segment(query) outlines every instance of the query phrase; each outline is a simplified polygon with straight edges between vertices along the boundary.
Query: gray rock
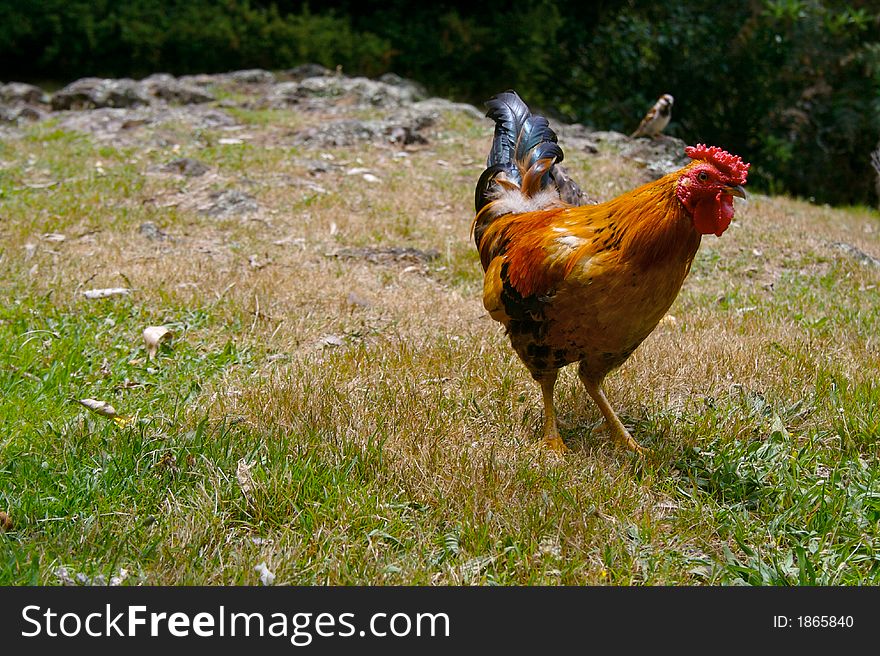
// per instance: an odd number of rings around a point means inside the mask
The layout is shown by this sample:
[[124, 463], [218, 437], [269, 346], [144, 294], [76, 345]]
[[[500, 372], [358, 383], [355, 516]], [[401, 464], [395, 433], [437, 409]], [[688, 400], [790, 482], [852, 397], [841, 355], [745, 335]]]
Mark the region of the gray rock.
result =
[[89, 133], [99, 138], [113, 139], [122, 131], [138, 125], [143, 125], [151, 121], [151, 115], [148, 107], [127, 108], [112, 108], [106, 107], [84, 111], [71, 111], [59, 117], [59, 128], [67, 130], [74, 130]]
[[349, 78], [340, 76], [308, 77], [297, 84], [293, 97], [300, 99], [322, 99], [336, 101], [344, 99], [353, 100], [355, 104], [376, 107], [399, 107], [405, 104], [410, 104], [418, 99], [414, 90], [408, 87], [399, 87], [362, 77]]
[[419, 115], [439, 117], [442, 112], [459, 112], [480, 120], [485, 120], [485, 113], [470, 104], [450, 101], [442, 98], [432, 97], [413, 103], [410, 110]]
[[392, 72], [381, 75], [378, 79], [379, 82], [396, 87], [409, 89], [412, 93], [414, 98], [419, 99], [427, 98], [428, 94], [424, 86], [414, 81], [402, 77]]
[[256, 200], [252, 195], [236, 190], [229, 189], [221, 192], [216, 192], [210, 196], [212, 202], [206, 207], [199, 210], [199, 213], [209, 216], [220, 217], [226, 217], [254, 212], [258, 210], [259, 206]]
[[334, 169], [339, 167], [336, 165], [324, 160], [307, 159], [300, 162], [301, 165], [305, 166], [308, 171], [311, 175], [316, 176], [329, 172]]
[[580, 148], [592, 153], [598, 152], [597, 144], [613, 145], [622, 157], [644, 165], [646, 174], [649, 179], [657, 179], [686, 165], [691, 160], [683, 153], [686, 145], [682, 140], [665, 135], [652, 139], [639, 138], [633, 139], [621, 133], [613, 131], [591, 131], [578, 124], [566, 126], [554, 126], [563, 149]]
[[[79, 111], [69, 111], [59, 116], [59, 128], [84, 132], [94, 135], [99, 140], [122, 140], [126, 143], [133, 143], [137, 141], [138, 127], [148, 125], [158, 127], [169, 122], [185, 126], [192, 130], [200, 130], [237, 125], [235, 119], [221, 110], [208, 105], [173, 106], [159, 103], [154, 105], [131, 108], [104, 108]], [[156, 134], [156, 144], [161, 147], [166, 147], [177, 141], [167, 141], [160, 132]]]
[[194, 75], [184, 75], [177, 78], [178, 81], [184, 84], [202, 87], [215, 84], [219, 81], [218, 76], [209, 74], [198, 74]]
[[321, 65], [313, 63], [306, 63], [283, 71], [283, 75], [289, 79], [297, 82], [312, 77], [324, 77], [332, 75], [332, 71]]
[[168, 239], [168, 234], [162, 230], [152, 221], [143, 222], [139, 227], [139, 233], [146, 238], [152, 241], [162, 241]]
[[831, 242], [830, 246], [852, 257], [862, 265], [876, 267], [880, 268], [880, 259], [850, 244], [843, 242]]
[[209, 107], [194, 107], [188, 110], [180, 110], [182, 113], [181, 118], [184, 119], [194, 127], [201, 129], [224, 127], [232, 127], [238, 125], [236, 119], [229, 114], [221, 110]]
[[427, 139], [411, 126], [391, 126], [386, 129], [386, 134], [390, 142], [405, 145], [418, 144], [423, 145], [428, 143]]
[[302, 96], [299, 91], [299, 82], [290, 81], [288, 82], [282, 82], [274, 84], [270, 89], [267, 96], [267, 100], [270, 106], [279, 106], [283, 107], [298, 104], [302, 98]]
[[684, 153], [686, 145], [682, 140], [670, 136], [662, 135], [654, 139], [632, 139], [626, 138], [626, 142], [622, 142], [620, 153], [622, 156], [644, 164], [646, 171], [652, 178], [656, 179], [681, 168], [691, 161]]
[[275, 74], [269, 71], [261, 69], [249, 69], [228, 73], [224, 76], [237, 83], [254, 84], [271, 84], [275, 82], [276, 78]]
[[576, 124], [553, 126], [566, 153], [572, 149], [592, 154], [598, 153], [598, 145], [593, 136], [594, 133], [584, 126], [576, 123]]
[[48, 115], [46, 111], [40, 108], [29, 105], [22, 105], [4, 106], [0, 105], [0, 122], [14, 123], [18, 123], [23, 120], [32, 121], [36, 121], [41, 120]]
[[306, 128], [295, 133], [294, 141], [299, 144], [308, 144], [326, 148], [352, 145], [369, 141], [404, 145], [428, 143], [428, 139], [421, 133], [424, 129], [434, 124], [440, 115], [440, 107], [428, 101], [424, 101], [409, 105], [405, 105], [398, 110], [388, 115], [386, 119], [368, 120], [344, 119], [325, 121], [319, 125]]
[[197, 160], [190, 158], [179, 158], [169, 162], [160, 169], [165, 172], [175, 173], [190, 177], [199, 177], [206, 173], [211, 169], [205, 164]]
[[344, 119], [326, 122], [318, 126], [309, 127], [299, 131], [294, 136], [294, 141], [299, 144], [307, 144], [324, 148], [352, 146], [358, 143], [371, 141], [403, 144], [423, 144], [429, 141], [418, 132], [424, 127], [431, 124], [432, 120], [424, 115], [393, 117], [383, 120], [366, 120]]
[[593, 132], [589, 132], [590, 137], [597, 143], [618, 144], [624, 144], [631, 140], [627, 135], [614, 131], [595, 131]]
[[170, 103], [186, 105], [203, 103], [215, 100], [214, 96], [196, 85], [183, 82], [168, 74], [161, 73], [149, 76], [140, 82], [144, 90], [150, 95]]
[[372, 303], [354, 292], [349, 292], [347, 296], [346, 303], [349, 307], [355, 308], [359, 308], [368, 309], [373, 307]]
[[18, 82], [11, 82], [7, 84], [0, 84], [0, 102], [7, 104], [19, 103], [35, 105], [48, 104], [50, 99], [49, 95], [42, 89], [34, 85]]
[[384, 138], [386, 126], [383, 121], [363, 121], [351, 119], [343, 119], [334, 121], [329, 121], [317, 126], [306, 128], [295, 133], [294, 141], [299, 144], [307, 144], [324, 148], [351, 146], [361, 142], [378, 140]]
[[143, 87], [136, 81], [126, 78], [116, 80], [96, 78], [83, 78], [68, 85], [53, 95], [51, 100], [52, 108], [56, 110], [84, 109], [95, 108], [119, 108], [136, 107], [150, 104], [150, 97]]

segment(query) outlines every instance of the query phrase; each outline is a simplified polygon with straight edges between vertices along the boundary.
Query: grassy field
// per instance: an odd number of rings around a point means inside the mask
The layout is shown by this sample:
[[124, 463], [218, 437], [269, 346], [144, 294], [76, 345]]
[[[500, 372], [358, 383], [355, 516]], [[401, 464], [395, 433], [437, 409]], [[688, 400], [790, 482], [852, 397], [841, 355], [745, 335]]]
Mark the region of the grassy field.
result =
[[[540, 449], [540, 392], [514, 355], [502, 330], [481, 308], [481, 268], [469, 237], [473, 188], [490, 141], [491, 122], [452, 110], [424, 132], [428, 145], [365, 144], [332, 149], [295, 145], [294, 131], [329, 120], [317, 111], [235, 109], [235, 130], [159, 122], [130, 129], [126, 139], [104, 140], [49, 119], [0, 141], [0, 504], [13, 525], [0, 534], [0, 585], [120, 579], [126, 584], [259, 584], [258, 564], [265, 563], [280, 584], [880, 584], [880, 268], [864, 254], [880, 255], [880, 221], [875, 210], [825, 208], [794, 200], [753, 195], [722, 238], [706, 237], [682, 293], [658, 329], [606, 385], [609, 397], [636, 439], [654, 451], [643, 460], [588, 432], [600, 415], [569, 370], [556, 388], [563, 436], [573, 451], [562, 459]], [[566, 150], [571, 172], [593, 195], [605, 199], [644, 181], [642, 169], [607, 147], [595, 155]], [[257, 206], [244, 214], [206, 214], [216, 193], [231, 189], [251, 195]], [[160, 168], [182, 155], [197, 158], [210, 168], [202, 177], [186, 177]], [[164, 325], [174, 333], [150, 360], [141, 335], [146, 327]], [[75, 401], [89, 397], [113, 404], [118, 422], [91, 412]], [[128, 295], [89, 300], [84, 290], [127, 287]], [[379, 249], [388, 247], [436, 251], [436, 258]]]

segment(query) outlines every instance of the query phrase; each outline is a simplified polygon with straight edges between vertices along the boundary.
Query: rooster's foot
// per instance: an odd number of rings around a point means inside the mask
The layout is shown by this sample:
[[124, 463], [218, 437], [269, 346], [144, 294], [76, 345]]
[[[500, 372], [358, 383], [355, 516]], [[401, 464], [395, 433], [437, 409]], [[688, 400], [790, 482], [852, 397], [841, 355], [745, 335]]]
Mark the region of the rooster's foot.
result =
[[546, 448], [558, 455], [562, 455], [570, 450], [565, 444], [562, 439], [558, 434], [553, 435], [545, 435], [543, 439], [543, 443]]
[[646, 455], [650, 454], [650, 450], [643, 447], [635, 441], [625, 428], [620, 431], [612, 431], [612, 436], [615, 442], [619, 443], [626, 448], [641, 455]]

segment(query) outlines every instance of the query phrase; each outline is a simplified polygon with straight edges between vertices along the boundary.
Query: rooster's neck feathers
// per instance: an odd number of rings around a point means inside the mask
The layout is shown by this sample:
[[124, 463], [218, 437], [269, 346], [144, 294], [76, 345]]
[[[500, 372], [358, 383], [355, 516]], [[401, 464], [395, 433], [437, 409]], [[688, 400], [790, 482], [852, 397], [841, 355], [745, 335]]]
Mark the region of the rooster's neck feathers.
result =
[[674, 260], [689, 263], [693, 258], [699, 246], [701, 239], [693, 224], [693, 220], [675, 194], [681, 174], [680, 170], [614, 199], [608, 203], [621, 216], [625, 231], [622, 241], [620, 257], [631, 261], [642, 269], [648, 269], [659, 263]]

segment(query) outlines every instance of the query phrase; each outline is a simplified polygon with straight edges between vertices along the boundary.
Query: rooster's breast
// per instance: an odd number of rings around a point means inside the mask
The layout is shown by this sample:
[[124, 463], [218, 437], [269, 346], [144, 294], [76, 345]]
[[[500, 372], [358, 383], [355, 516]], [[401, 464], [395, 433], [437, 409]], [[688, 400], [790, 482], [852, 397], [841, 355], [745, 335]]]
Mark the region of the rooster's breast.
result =
[[541, 312], [507, 323], [512, 345], [532, 371], [560, 368], [574, 362], [585, 361], [586, 371], [599, 381], [609, 372], [622, 364], [655, 328], [674, 301], [687, 274], [687, 265], [673, 263], [644, 270], [634, 265], [620, 262], [601, 266], [587, 262], [577, 267], [543, 300]]

